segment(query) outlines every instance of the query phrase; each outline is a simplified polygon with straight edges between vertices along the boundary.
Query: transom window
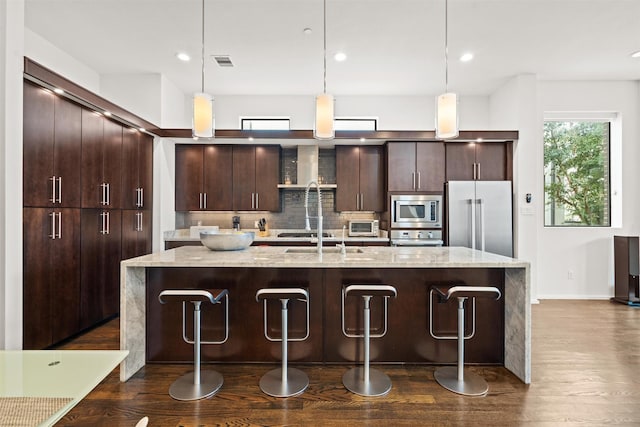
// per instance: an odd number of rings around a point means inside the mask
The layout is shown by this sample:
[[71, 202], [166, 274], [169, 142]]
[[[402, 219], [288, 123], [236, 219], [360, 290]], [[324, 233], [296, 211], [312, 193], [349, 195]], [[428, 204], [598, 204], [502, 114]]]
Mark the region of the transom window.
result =
[[241, 130], [290, 130], [290, 118], [241, 118]]

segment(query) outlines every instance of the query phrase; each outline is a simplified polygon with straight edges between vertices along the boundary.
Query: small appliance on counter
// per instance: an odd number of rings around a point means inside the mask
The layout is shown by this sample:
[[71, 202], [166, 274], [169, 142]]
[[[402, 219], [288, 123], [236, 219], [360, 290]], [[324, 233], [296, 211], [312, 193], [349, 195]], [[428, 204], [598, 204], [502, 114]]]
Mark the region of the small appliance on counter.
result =
[[349, 223], [348, 234], [350, 237], [354, 237], [358, 236], [363, 237], [378, 237], [379, 233], [379, 220], [350, 220]]
[[238, 216], [233, 216], [232, 219], [232, 226], [233, 230], [238, 231], [240, 231], [240, 217]]

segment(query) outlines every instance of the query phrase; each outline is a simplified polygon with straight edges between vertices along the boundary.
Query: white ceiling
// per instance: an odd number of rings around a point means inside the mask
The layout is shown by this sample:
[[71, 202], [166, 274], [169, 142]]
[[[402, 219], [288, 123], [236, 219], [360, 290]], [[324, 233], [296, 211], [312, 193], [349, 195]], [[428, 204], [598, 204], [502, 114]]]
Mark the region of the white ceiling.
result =
[[[629, 54], [640, 49], [640, 0], [449, 0], [449, 88], [463, 95], [488, 95], [514, 75], [536, 73], [540, 79], [640, 80], [640, 59], [632, 59]], [[199, 91], [201, 79], [201, 0], [26, 0], [25, 20], [27, 27], [101, 74], [118, 73], [161, 73], [186, 93]], [[444, 0], [327, 0], [327, 92], [337, 95], [432, 95], [444, 91]], [[252, 94], [308, 95], [323, 92], [323, 0], [206, 0], [206, 91], [215, 95]], [[220, 68], [209, 56], [215, 54], [231, 55], [235, 68]], [[193, 58], [188, 64], [178, 61], [174, 55], [179, 51], [187, 51]], [[347, 61], [338, 64], [332, 57], [340, 49], [348, 55]], [[468, 50], [476, 56], [471, 62], [463, 63], [457, 59]], [[302, 32], [307, 26], [313, 30], [309, 36]]]

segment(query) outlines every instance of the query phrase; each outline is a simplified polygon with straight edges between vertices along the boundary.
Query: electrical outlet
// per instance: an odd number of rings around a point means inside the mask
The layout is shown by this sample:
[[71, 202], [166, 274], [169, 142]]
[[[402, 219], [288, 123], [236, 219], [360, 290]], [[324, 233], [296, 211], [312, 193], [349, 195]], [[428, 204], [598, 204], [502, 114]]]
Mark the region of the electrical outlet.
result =
[[258, 224], [259, 221], [257, 220], [255, 221], [254, 222], [254, 228], [258, 228], [259, 227]]
[[574, 278], [574, 274], [573, 270], [568, 270], [567, 274], [567, 278], [570, 280], [572, 280]]

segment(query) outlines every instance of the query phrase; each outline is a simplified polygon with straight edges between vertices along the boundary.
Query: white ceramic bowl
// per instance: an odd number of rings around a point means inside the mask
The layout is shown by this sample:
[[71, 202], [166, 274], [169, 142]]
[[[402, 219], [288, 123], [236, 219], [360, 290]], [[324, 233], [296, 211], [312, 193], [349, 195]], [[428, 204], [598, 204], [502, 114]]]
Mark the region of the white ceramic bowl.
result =
[[209, 230], [209, 231], [200, 231], [200, 239], [203, 245], [214, 251], [224, 251], [243, 250], [250, 246], [253, 241], [255, 236], [255, 232], [231, 231], [221, 231]]

